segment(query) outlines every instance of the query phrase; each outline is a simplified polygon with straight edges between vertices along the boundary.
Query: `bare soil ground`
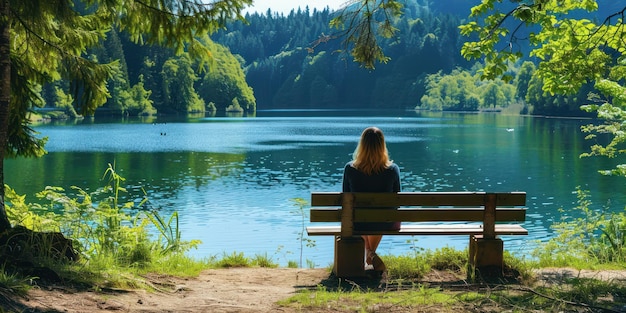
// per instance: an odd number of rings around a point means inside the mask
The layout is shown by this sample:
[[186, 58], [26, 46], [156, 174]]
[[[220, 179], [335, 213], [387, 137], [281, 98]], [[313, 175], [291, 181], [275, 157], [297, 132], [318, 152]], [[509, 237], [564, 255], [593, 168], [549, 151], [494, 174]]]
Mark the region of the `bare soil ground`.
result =
[[[338, 311], [331, 307], [313, 309], [278, 305], [277, 301], [287, 298], [304, 289], [316, 289], [320, 284], [329, 287], [337, 286], [337, 279], [330, 275], [326, 269], [252, 268], [230, 268], [204, 271], [199, 277], [189, 279], [154, 275], [145, 278], [154, 287], [156, 291], [134, 290], [109, 290], [91, 291], [79, 290], [64, 286], [51, 285], [30, 290], [26, 297], [0, 298], [0, 312], [67, 312], [71, 313], [88, 312], [215, 312], [219, 313], [242, 312], [314, 312], [321, 313]], [[537, 273], [538, 282], [548, 284], [557, 284], [568, 278], [582, 277], [626, 282], [626, 271], [579, 271], [571, 269], [545, 269]], [[416, 308], [383, 306], [371, 308], [372, 312], [498, 312], [497, 308], [475, 307], [424, 307], [416, 311]], [[458, 287], [463, 285], [463, 279], [448, 273], [433, 272], [421, 282], [429, 284], [439, 284]], [[384, 281], [374, 280], [372, 288], [383, 288]]]

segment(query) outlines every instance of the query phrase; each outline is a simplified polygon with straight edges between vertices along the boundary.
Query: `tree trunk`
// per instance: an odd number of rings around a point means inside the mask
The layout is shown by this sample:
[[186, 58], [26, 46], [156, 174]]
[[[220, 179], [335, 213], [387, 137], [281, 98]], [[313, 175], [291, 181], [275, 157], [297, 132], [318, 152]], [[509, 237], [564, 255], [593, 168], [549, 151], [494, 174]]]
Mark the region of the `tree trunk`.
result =
[[8, 138], [8, 128], [10, 101], [11, 85], [10, 40], [10, 13], [9, 0], [0, 0], [0, 233], [12, 228], [6, 213], [5, 204], [4, 171], [4, 160], [6, 153]]

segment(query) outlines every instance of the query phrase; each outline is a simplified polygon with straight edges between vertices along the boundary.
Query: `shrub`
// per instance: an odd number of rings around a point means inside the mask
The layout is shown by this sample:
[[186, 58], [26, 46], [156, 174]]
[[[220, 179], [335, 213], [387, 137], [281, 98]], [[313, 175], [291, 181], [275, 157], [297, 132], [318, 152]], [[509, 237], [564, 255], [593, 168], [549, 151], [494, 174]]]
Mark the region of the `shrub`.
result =
[[[560, 222], [554, 223], [552, 227], [555, 231], [556, 236], [533, 251], [532, 255], [538, 259], [541, 266], [574, 266], [578, 264], [586, 266], [595, 264], [621, 263], [626, 262], [626, 212], [610, 212], [607, 208], [597, 211], [591, 209], [591, 202], [587, 192], [577, 188], [578, 204], [570, 214], [564, 215]], [[578, 210], [578, 217], [573, 217]]]

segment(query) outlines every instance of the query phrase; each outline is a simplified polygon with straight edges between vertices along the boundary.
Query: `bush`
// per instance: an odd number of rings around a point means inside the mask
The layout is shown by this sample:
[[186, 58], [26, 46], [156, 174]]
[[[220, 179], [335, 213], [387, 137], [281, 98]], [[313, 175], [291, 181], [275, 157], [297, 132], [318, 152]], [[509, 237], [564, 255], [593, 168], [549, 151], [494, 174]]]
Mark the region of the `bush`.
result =
[[[160, 259], [175, 254], [183, 254], [197, 245], [200, 241], [182, 241], [178, 223], [178, 215], [175, 211], [169, 219], [165, 219], [156, 211], [130, 210], [142, 206], [148, 199], [144, 197], [138, 205], [132, 202], [120, 203], [120, 193], [127, 192], [121, 185], [125, 178], [118, 175], [110, 164], [103, 177], [108, 178], [106, 185], [93, 193], [89, 193], [77, 187], [71, 187], [76, 195], [70, 196], [61, 187], [48, 187], [36, 195], [44, 204], [27, 204], [24, 196], [20, 196], [7, 186], [6, 191], [6, 208], [9, 219], [16, 228], [22, 227], [43, 233], [61, 233], [72, 240], [73, 246], [84, 260], [95, 266], [100, 266], [104, 268], [121, 267], [143, 268]], [[45, 242], [36, 246], [40, 251], [39, 255], [44, 256], [53, 248], [51, 243], [46, 247]], [[151, 238], [150, 233], [158, 234], [158, 238]], [[148, 228], [154, 228], [157, 232], [151, 232]]]
[[[606, 208], [597, 212], [590, 208], [591, 203], [587, 192], [577, 188], [578, 204], [570, 214], [563, 216], [561, 221], [553, 224], [552, 228], [555, 230], [556, 236], [532, 252], [539, 261], [540, 266], [584, 266], [626, 262], [626, 215], [624, 211], [615, 213], [611, 212]], [[580, 212], [580, 217], [572, 217], [576, 211]]]

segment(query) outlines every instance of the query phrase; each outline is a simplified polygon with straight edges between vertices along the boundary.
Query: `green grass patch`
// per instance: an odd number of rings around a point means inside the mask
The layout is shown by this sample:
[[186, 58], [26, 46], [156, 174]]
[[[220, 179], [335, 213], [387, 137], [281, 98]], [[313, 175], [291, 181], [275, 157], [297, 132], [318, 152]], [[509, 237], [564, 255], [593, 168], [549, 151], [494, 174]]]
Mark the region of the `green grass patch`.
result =
[[409, 291], [392, 291], [388, 292], [372, 291], [348, 290], [330, 291], [320, 285], [317, 290], [311, 291], [303, 291], [292, 297], [278, 302], [281, 305], [305, 310], [308, 308], [331, 308], [339, 312], [361, 312], [384, 311], [386, 307], [395, 307], [399, 306], [407, 308], [416, 308], [427, 305], [448, 306], [456, 302], [454, 294], [444, 293], [432, 288], [426, 288], [422, 286], [418, 286], [414, 289]]
[[217, 261], [217, 266], [222, 268], [241, 267], [249, 267], [251, 264], [251, 260], [245, 256], [243, 252], [233, 252], [229, 254], [224, 253], [223, 258]]
[[7, 272], [3, 266], [0, 270], [0, 294], [13, 294], [21, 296], [25, 295], [31, 287], [30, 282], [31, 284], [32, 277], [24, 277], [18, 274]]
[[252, 259], [252, 264], [255, 266], [270, 268], [277, 268], [279, 265], [275, 262], [273, 260], [267, 253], [263, 254], [256, 254]]

